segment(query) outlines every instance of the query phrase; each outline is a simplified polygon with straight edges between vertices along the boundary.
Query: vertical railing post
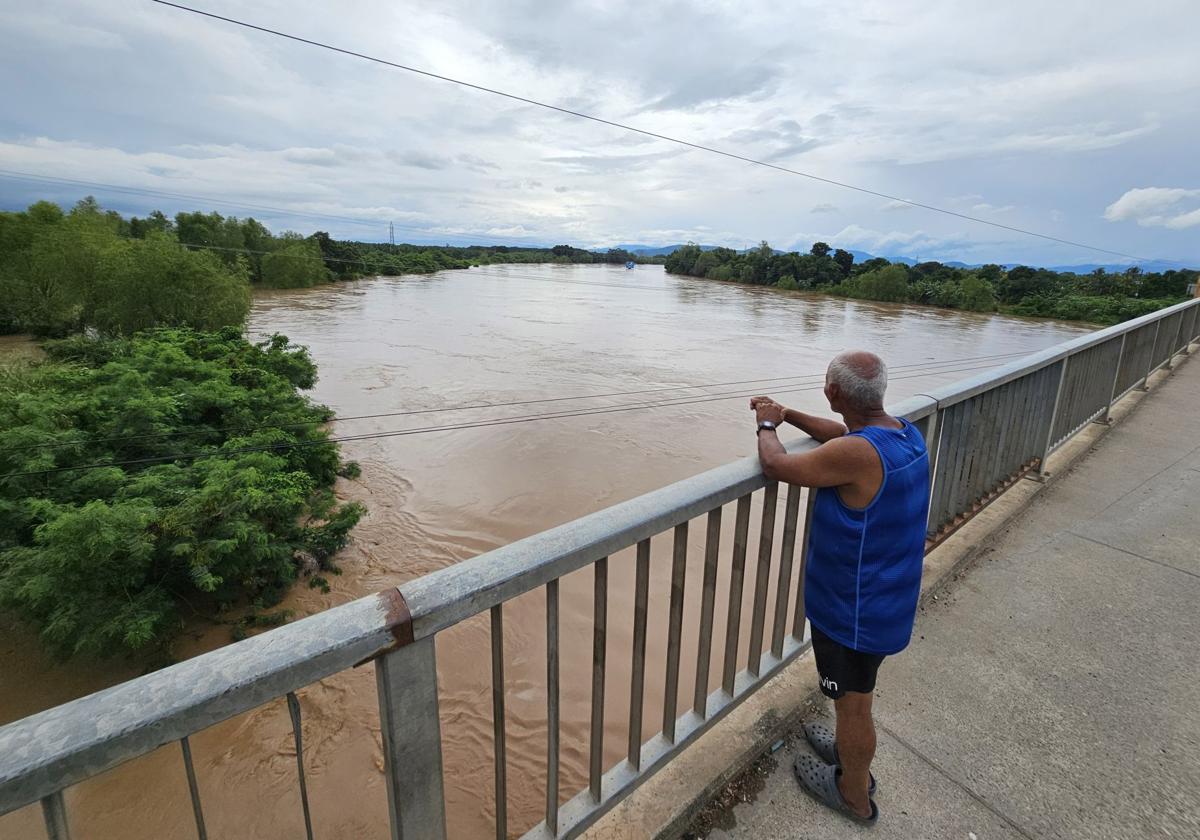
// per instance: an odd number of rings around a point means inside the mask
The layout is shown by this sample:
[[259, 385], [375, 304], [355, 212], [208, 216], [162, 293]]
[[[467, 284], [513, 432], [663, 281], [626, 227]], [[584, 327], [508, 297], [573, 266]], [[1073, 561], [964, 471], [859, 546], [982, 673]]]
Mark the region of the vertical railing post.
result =
[[1161, 329], [1161, 325], [1162, 319], [1160, 318], [1155, 323], [1155, 331], [1154, 338], [1150, 345], [1149, 359], [1146, 373], [1138, 387], [1140, 391], [1148, 391], [1148, 377], [1155, 367], [1154, 356], [1154, 352], [1156, 348], [1158, 336]]
[[1170, 338], [1166, 344], [1166, 370], [1175, 371], [1175, 354], [1178, 348], [1175, 343], [1180, 339], [1180, 334], [1183, 330], [1183, 312], [1178, 312], [1171, 318], [1177, 318], [1178, 322], [1175, 326], [1175, 335]]
[[747, 494], [737, 500], [733, 552], [726, 625], [726, 632], [722, 681], [722, 687], [726, 694], [732, 697], [736, 688], [737, 658], [740, 633], [744, 578], [744, 574], [751, 503], [751, 495]]
[[811, 533], [811, 527], [817, 492], [817, 488], [808, 488], [806, 494], [806, 501], [801, 534], [798, 546], [799, 552], [799, 571], [797, 577], [797, 584], [792, 626], [792, 637], [797, 642], [803, 642], [806, 617], [806, 610], [804, 598], [805, 579]]
[[490, 609], [490, 638], [491, 648], [494, 752], [495, 827], [497, 840], [507, 840], [507, 767], [506, 744], [506, 716], [503, 629], [503, 604], [497, 604]]
[[307, 792], [304, 763], [301, 711], [298, 698], [294, 692], [287, 692], [286, 699], [293, 728], [293, 734], [296, 752], [299, 788], [306, 831], [306, 840], [313, 840], [313, 832], [310, 807]]
[[560, 685], [559, 662], [559, 582], [557, 578], [546, 583], [547, 663], [547, 775], [545, 823], [552, 836], [558, 836], [560, 736]]
[[1123, 362], [1125, 350], [1129, 333], [1127, 332], [1122, 335], [1119, 353], [1115, 365], [1109, 399], [1104, 410], [1104, 413], [1098, 422], [1105, 424], [1111, 424], [1110, 411], [1116, 399], [1121, 367]]
[[662, 732], [668, 742], [675, 743], [679, 679], [680, 649], [682, 632], [687, 563], [688, 523], [684, 522], [676, 526], [674, 532], [673, 557], [669, 614], [668, 637], [666, 655], [667, 661], [664, 692], [663, 727]]
[[644, 695], [650, 554], [650, 538], [638, 542], [636, 553], [635, 593], [634, 602], [634, 623], [632, 639], [629, 722], [627, 752], [627, 759], [635, 770], [641, 770], [642, 723]]
[[434, 639], [429, 637], [408, 644], [384, 655], [375, 661], [392, 840], [444, 840], [446, 833], [442, 759]]
[[56, 791], [41, 800], [46, 829], [49, 840], [70, 840], [70, 833], [62, 791]]
[[1070, 357], [1066, 355], [1061, 361], [1061, 369], [1054, 402], [1049, 418], [1045, 435], [1045, 440], [1038, 469], [1038, 479], [1044, 481], [1048, 476], [1047, 463], [1054, 440], [1054, 432], [1057, 418], [1061, 403]]
[[192, 805], [198, 840], [207, 840], [207, 834], [195, 771], [188, 737], [184, 736], [180, 741]]
[[1182, 344], [1180, 351], [1183, 355], [1190, 355], [1190, 346], [1195, 336], [1197, 324], [1197, 305], [1194, 304], [1186, 313], [1181, 322]]
[[763, 509], [759, 537], [759, 554], [755, 580], [755, 584], [751, 622], [750, 646], [748, 656], [748, 670], [755, 677], [760, 676], [766, 604], [773, 545], [774, 527], [777, 509], [778, 481], [769, 481], [766, 486], [763, 497]]
[[916, 425], [921, 434], [926, 445], [930, 476], [930, 489], [932, 492], [932, 485], [936, 463], [938, 444], [938, 436], [940, 432], [940, 412], [935, 403], [934, 410]]
[[771, 654], [777, 659], [782, 658], [785, 638], [787, 615], [798, 525], [799, 502], [803, 489], [798, 485], [788, 485], [780, 559], [776, 589], [776, 599], [772, 631]]
[[594, 564], [594, 611], [592, 693], [589, 769], [589, 786], [594, 802], [600, 804], [602, 797], [604, 717], [607, 635], [607, 575], [608, 557], [603, 557]]
[[722, 515], [722, 508], [718, 507], [708, 513], [700, 624], [693, 703], [693, 712], [703, 718], [707, 716], [707, 700], [709, 689], [713, 619], [714, 615]]

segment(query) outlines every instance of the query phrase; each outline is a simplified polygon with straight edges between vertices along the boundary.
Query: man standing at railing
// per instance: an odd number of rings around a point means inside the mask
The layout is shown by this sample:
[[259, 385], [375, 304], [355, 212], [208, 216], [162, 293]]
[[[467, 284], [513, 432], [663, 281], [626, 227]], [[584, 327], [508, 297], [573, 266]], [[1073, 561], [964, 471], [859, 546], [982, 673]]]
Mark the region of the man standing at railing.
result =
[[[802, 752], [793, 767], [800, 785], [828, 806], [857, 821], [874, 824], [880, 814], [873, 798], [876, 783], [869, 770], [877, 744], [871, 710], [877, 672], [885, 657], [904, 650], [911, 636], [920, 589], [929, 496], [928, 456], [921, 433], [908, 421], [890, 416], [883, 408], [887, 377], [885, 362], [873, 353], [858, 351], [839, 354], [829, 365], [824, 392], [832, 410], [844, 418], [840, 423], [783, 407], [767, 396], [750, 400], [758, 422], [758, 454], [767, 478], [816, 489], [803, 591], [822, 692], [835, 702], [836, 732], [817, 722], [805, 725], [805, 734], [822, 761]], [[810, 451], [788, 455], [777, 436], [776, 427], [787, 421], [823, 444]]]

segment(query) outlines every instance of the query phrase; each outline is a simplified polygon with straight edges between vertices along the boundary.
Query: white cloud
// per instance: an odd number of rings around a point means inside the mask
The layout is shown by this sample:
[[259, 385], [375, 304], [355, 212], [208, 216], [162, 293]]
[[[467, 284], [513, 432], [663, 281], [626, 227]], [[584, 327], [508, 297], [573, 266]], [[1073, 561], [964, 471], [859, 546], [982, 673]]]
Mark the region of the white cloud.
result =
[[1188, 212], [1174, 217], [1168, 220], [1165, 225], [1168, 228], [1177, 230], [1200, 225], [1200, 208]]
[[986, 202], [981, 202], [976, 204], [972, 205], [971, 210], [977, 213], [1005, 213], [1014, 210], [1015, 206], [1010, 204], [1008, 205], [997, 206]]
[[1189, 205], [1200, 204], [1200, 189], [1148, 187], [1130, 189], [1105, 209], [1104, 218], [1110, 221], [1136, 221], [1138, 225], [1145, 227], [1162, 227], [1174, 230], [1180, 230], [1200, 224], [1200, 206], [1189, 209], [1181, 208], [1180, 204]]
[[972, 262], [988, 262], [987, 248], [999, 244], [1001, 248], [1011, 248], [1011, 240], [998, 243], [981, 242], [962, 232], [939, 233], [923, 230], [908, 231], [871, 229], [855, 224], [846, 226], [836, 233], [819, 238], [836, 247], [864, 250], [877, 255], [894, 257], [901, 256], [924, 260], [960, 260]]
[[[1084, 38], [1075, 9], [1033, 0], [988, 5], [940, 0], [857, 0], [835, 7], [809, 0], [790, 5], [771, 2], [512, 0], [508, 3], [357, 1], [351, 15], [339, 4], [261, 0], [250, 11], [235, 0], [205, 0], [210, 10], [398, 62], [790, 167], [817, 176], [966, 212], [1109, 247], [1166, 257], [1200, 257], [1200, 244], [1173, 231], [1197, 225], [1191, 203], [1146, 212], [1115, 234], [1095, 212], [1096, 199], [1192, 166], [1200, 112], [1179, 105], [1193, 98], [1200, 60], [1192, 40], [1200, 21], [1196, 0], [1171, 0], [1126, 7], [1113, 3], [1088, 19]], [[545, 242], [666, 244], [688, 238], [738, 246], [793, 237], [797, 216], [840, 228], [845, 220], [914, 251], [971, 240], [997, 261], [1085, 261], [1088, 253], [1012, 235], [844, 190], [521, 104], [161, 7], [96, 0], [56, 0], [4, 16], [0, 23], [0, 76], [21, 81], [7, 87], [0, 115], [0, 168], [274, 206], [301, 213], [322, 211], [485, 237], [503, 230]], [[5, 180], [0, 203], [6, 210], [48, 194], [46, 186]], [[139, 214], [164, 202], [123, 193], [109, 202]], [[331, 222], [281, 217], [281, 223], [334, 230]], [[52, 196], [74, 201], [83, 191], [64, 188]], [[386, 235], [361, 225], [341, 234]], [[828, 228], [801, 242], [834, 238]]]

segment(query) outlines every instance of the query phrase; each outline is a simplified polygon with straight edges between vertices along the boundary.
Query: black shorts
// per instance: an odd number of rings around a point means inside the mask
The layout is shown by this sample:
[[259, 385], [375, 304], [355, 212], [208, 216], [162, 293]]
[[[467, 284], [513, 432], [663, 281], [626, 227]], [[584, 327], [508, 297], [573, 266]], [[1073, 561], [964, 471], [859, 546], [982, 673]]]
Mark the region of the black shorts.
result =
[[813, 649], [820, 680], [821, 692], [835, 701], [849, 692], [872, 693], [875, 687], [877, 672], [886, 656], [857, 651], [843, 645], [827, 636], [814, 625], [810, 625]]

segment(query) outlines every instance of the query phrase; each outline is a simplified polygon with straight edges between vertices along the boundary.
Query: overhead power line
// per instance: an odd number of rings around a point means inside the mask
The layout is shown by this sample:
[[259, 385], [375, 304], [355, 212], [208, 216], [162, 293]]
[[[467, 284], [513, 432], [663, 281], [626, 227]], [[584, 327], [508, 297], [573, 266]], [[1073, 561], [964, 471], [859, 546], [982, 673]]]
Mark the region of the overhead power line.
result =
[[[677, 407], [746, 398], [755, 395], [758, 391], [746, 391], [741, 393], [691, 398], [678, 398], [642, 404], [583, 409], [455, 424], [388, 431], [304, 441], [269, 444], [226, 450], [184, 453], [43, 469], [12, 472], [0, 476], [0, 481], [12, 478], [131, 466], [140, 466], [206, 458], [222, 458], [245, 454], [304, 448], [326, 444], [365, 441], [396, 437], [506, 425], [547, 420]], [[996, 363], [938, 371], [936, 375], [982, 370], [994, 367]], [[822, 384], [810, 385], [775, 390], [775, 394], [791, 394], [822, 388]], [[893, 381], [928, 376], [932, 374], [921, 372], [905, 376], [893, 377]]]
[[1170, 260], [1156, 260], [1047, 234], [900, 197], [872, 189], [775, 164], [738, 153], [640, 128], [594, 115], [377, 57], [166, 0], [150, 0], [158, 4], [244, 28], [449, 83], [660, 140], [845, 189], [988, 226], [1090, 251], [1146, 262], [1177, 262]]
[[[672, 386], [668, 386], [601, 393], [484, 403], [474, 403], [357, 415], [347, 415], [284, 424], [270, 423], [239, 427], [227, 427], [215, 429], [188, 429], [158, 433], [95, 437], [66, 441], [54, 441], [0, 449], [0, 454], [108, 443], [121, 443], [131, 441], [160, 440], [198, 434], [246, 434], [258, 431], [295, 429], [332, 423], [465, 411], [556, 403], [732, 386], [763, 385], [767, 383], [783, 383], [783, 388], [825, 378], [821, 373]], [[920, 367], [926, 375], [936, 375], [944, 371], [929, 369], [961, 365], [966, 362], [989, 361], [1024, 355], [1024, 351], [960, 358], [938, 362], [922, 362], [892, 367], [891, 371], [904, 371]], [[675, 397], [665, 400], [682, 399], [686, 397]]]

